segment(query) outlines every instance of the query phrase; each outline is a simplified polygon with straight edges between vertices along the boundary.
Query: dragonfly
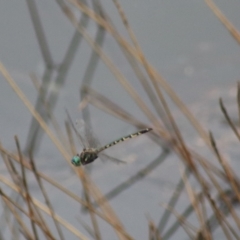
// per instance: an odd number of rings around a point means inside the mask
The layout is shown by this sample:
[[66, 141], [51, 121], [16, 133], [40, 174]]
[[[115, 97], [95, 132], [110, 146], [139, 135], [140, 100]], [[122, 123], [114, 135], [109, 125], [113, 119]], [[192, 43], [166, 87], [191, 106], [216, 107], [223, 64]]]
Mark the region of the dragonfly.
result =
[[136, 137], [146, 133], [152, 130], [152, 128], [146, 128], [139, 131], [126, 136], [112, 142], [102, 147], [98, 148], [84, 148], [80, 154], [76, 154], [71, 160], [71, 162], [74, 166], [79, 167], [77, 166], [85, 165], [89, 164], [93, 162], [98, 158], [98, 154], [103, 151], [119, 143]]

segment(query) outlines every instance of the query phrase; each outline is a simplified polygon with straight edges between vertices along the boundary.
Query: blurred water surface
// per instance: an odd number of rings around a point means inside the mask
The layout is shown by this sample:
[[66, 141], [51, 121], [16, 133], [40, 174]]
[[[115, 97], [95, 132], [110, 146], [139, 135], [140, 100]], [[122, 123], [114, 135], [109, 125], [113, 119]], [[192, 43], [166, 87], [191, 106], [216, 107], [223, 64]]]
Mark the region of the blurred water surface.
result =
[[[225, 124], [217, 102], [219, 97], [223, 97], [232, 114], [233, 118], [237, 118], [235, 95], [236, 83], [240, 75], [240, 48], [227, 31], [209, 9], [204, 2], [199, 0], [169, 1], [124, 1], [120, 2], [136, 35], [140, 45], [148, 60], [163, 76], [206, 129], [212, 129], [219, 139], [221, 149], [225, 151], [236, 171], [240, 168], [238, 161], [237, 142], [229, 128]], [[34, 72], [40, 77], [43, 73], [43, 63], [27, 8], [26, 3], [22, 1], [13, 0], [0, 2], [0, 59], [7, 68], [17, 83], [33, 104], [35, 104], [37, 93], [33, 86], [29, 77], [29, 73]], [[164, 210], [159, 206], [159, 202], [167, 202], [173, 190], [179, 174], [176, 165], [181, 163], [172, 153], [163, 164], [149, 175], [146, 180], [136, 184], [112, 200], [111, 204], [126, 228], [135, 239], [147, 239], [147, 213], [156, 223]], [[160, 149], [146, 136], [142, 136], [130, 142], [109, 149], [109, 153], [121, 159], [127, 158], [133, 154], [133, 159], [130, 163], [123, 166], [105, 162], [95, 161], [91, 177], [98, 183], [99, 188], [105, 193], [122, 182], [147, 164], [146, 159], [154, 159], [159, 155]], [[9, 149], [16, 150], [13, 137], [17, 134], [24, 148], [31, 119], [29, 112], [0, 75], [0, 136], [2, 144]], [[71, 24], [64, 16], [54, 1], [43, 1], [36, 2], [55, 64], [59, 63], [63, 57], [74, 30]], [[69, 110], [74, 120], [82, 117], [78, 111], [79, 95], [79, 86], [91, 52], [90, 46], [83, 40], [68, 74], [66, 83], [60, 91], [60, 95], [54, 113], [63, 128], [66, 118], [65, 107]], [[79, 182], [55, 147], [45, 135], [36, 157], [39, 168], [46, 173], [77, 194], [82, 193]], [[140, 119], [147, 120], [101, 61], [94, 76], [92, 87], [113, 100]], [[105, 114], [99, 110], [91, 108], [93, 131], [99, 138], [101, 144], [105, 144], [113, 140], [135, 131], [131, 126]], [[104, 49], [138, 92], [142, 93], [143, 99], [148, 103], [147, 97], [123, 56], [111, 37], [107, 35], [104, 41]], [[61, 201], [60, 192], [47, 185], [48, 190], [52, 190], [52, 201], [59, 213], [77, 227], [81, 224], [75, 218], [82, 215], [77, 204], [65, 199]], [[201, 141], [189, 127], [188, 123], [178, 115], [177, 109], [173, 108], [173, 112], [178, 119], [178, 123], [188, 143], [197, 148], [203, 148]], [[226, 15], [239, 28], [239, 3], [235, 1], [228, 2], [221, 0], [218, 5]], [[102, 4], [106, 11], [123, 34], [127, 36], [112, 1], [103, 0]], [[88, 26], [89, 33], [94, 36], [97, 27], [91, 20]], [[186, 207], [187, 199], [187, 194], [179, 202], [182, 208]], [[114, 239], [113, 232], [106, 232], [106, 239]], [[184, 239], [178, 235], [170, 239]]]

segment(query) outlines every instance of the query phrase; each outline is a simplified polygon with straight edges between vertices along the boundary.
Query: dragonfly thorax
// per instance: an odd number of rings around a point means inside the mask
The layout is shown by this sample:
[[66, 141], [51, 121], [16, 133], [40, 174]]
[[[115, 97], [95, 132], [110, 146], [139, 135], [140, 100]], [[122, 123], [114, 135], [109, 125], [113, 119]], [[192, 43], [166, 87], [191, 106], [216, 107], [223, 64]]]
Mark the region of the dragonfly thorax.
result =
[[97, 159], [98, 157], [96, 150], [97, 149], [89, 148], [87, 149], [83, 149], [83, 150], [80, 155], [78, 154], [73, 157], [71, 161], [71, 163], [75, 166], [85, 165], [90, 163]]
[[92, 162], [96, 159], [98, 158], [98, 156], [96, 150], [97, 149], [90, 148], [86, 148], [88, 149], [83, 149], [82, 153], [80, 154], [81, 164], [84, 165], [88, 164]]

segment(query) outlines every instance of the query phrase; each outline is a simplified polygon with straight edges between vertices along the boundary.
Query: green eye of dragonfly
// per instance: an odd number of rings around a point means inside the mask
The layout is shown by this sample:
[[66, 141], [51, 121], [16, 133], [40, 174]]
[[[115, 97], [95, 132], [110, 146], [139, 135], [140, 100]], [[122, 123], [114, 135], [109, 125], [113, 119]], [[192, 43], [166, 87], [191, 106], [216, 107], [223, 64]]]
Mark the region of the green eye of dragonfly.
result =
[[80, 166], [81, 164], [80, 157], [76, 155], [76, 156], [73, 157], [71, 161], [71, 163], [75, 166]]

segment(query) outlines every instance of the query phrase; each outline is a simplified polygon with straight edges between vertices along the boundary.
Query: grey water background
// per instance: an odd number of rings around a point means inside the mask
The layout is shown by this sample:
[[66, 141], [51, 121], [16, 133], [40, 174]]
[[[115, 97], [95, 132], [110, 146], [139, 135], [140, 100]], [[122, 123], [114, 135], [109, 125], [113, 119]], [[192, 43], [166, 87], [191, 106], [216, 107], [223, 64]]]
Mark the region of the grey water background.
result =
[[[120, 2], [143, 50], [147, 59], [164, 77], [184, 102], [192, 110], [202, 124], [208, 129], [213, 129], [214, 134], [221, 140], [221, 146], [223, 150], [227, 150], [229, 158], [236, 172], [240, 167], [238, 161], [237, 142], [229, 129], [224, 125], [218, 105], [218, 98], [222, 96], [232, 110], [232, 117], [237, 116], [234, 98], [236, 91], [236, 82], [240, 77], [240, 48], [227, 31], [202, 0], [186, 1], [125, 1]], [[33, 72], [40, 76], [43, 72], [43, 63], [25, 1], [0, 1], [0, 60], [7, 68], [17, 83], [34, 105], [36, 98], [36, 92], [29, 77], [29, 73]], [[172, 153], [163, 164], [144, 179], [119, 195], [110, 202], [119, 217], [134, 238], [139, 239], [147, 239], [147, 215], [157, 223], [163, 210], [159, 203], [168, 201], [179, 175], [180, 162]], [[127, 166], [115, 165], [111, 163], [96, 162], [91, 175], [101, 190], [105, 193], [140, 169], [146, 164], [145, 159], [154, 159], [161, 151], [146, 135], [108, 151], [111, 155], [121, 158], [130, 159]], [[9, 149], [16, 150], [13, 136], [17, 134], [23, 146], [27, 137], [31, 119], [30, 113], [0, 75], [0, 138], [3, 145]], [[62, 58], [74, 30], [70, 23], [64, 16], [54, 1], [41, 1], [36, 2], [54, 60], [57, 64]], [[69, 72], [66, 83], [60, 93], [60, 97], [54, 112], [62, 127], [66, 119], [65, 108], [69, 110], [73, 119], [79, 119], [81, 115], [78, 110], [80, 82], [91, 51], [87, 43], [83, 40]], [[49, 139], [45, 135], [36, 157], [38, 167], [48, 175], [52, 176], [65, 186], [77, 193], [81, 193], [77, 178], [71, 172], [68, 166]], [[101, 61], [94, 76], [92, 87], [116, 102], [142, 120], [147, 121], [137, 107]], [[101, 112], [95, 108], [91, 108], [93, 130], [103, 144], [135, 131], [133, 127]], [[53, 193], [51, 199], [59, 214], [76, 226], [80, 226], [77, 217], [89, 221], [80, 211], [78, 204], [68, 201], [61, 201], [59, 192], [46, 185]], [[134, 87], [141, 93], [142, 90], [116, 45], [107, 34], [104, 41], [104, 49], [121, 69]], [[218, 6], [237, 28], [240, 29], [239, 12], [240, 3], [236, 1], [222, 1], [217, 2]], [[187, 141], [194, 146], [201, 148], [201, 143], [184, 119], [174, 110]], [[101, 1], [105, 9], [121, 32], [125, 34], [120, 19], [112, 1]], [[97, 27], [91, 21], [88, 26], [88, 30], [93, 37]], [[188, 203], [187, 195], [178, 202], [183, 208]], [[112, 232], [106, 232], [106, 239], [116, 239]], [[180, 234], [171, 239], [181, 239]], [[69, 233], [66, 230], [65, 235], [67, 239]], [[34, 193], [41, 199], [38, 192]], [[143, 98], [147, 101], [146, 97], [143, 93]], [[216, 231], [215, 236], [220, 237]], [[52, 86], [53, 92], [56, 86]]]

